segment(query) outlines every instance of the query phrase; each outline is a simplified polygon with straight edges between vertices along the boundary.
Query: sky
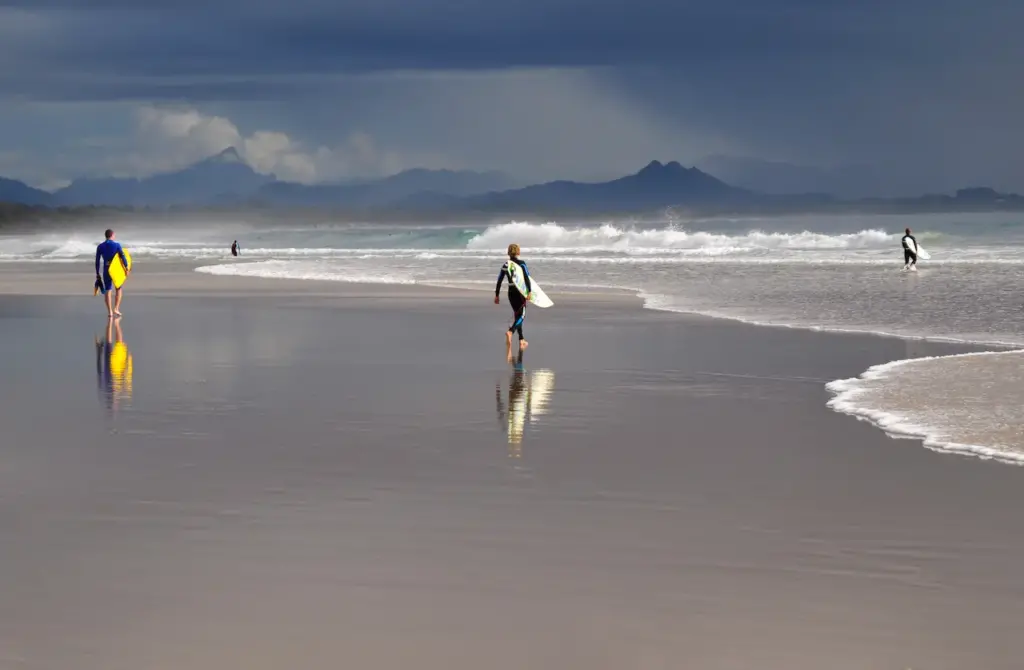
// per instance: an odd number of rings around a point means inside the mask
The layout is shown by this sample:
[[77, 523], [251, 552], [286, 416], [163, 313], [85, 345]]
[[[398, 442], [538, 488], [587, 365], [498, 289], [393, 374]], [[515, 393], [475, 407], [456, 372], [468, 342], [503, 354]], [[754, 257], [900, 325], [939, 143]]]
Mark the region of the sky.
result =
[[982, 184], [1024, 192], [1024, 48], [1017, 34], [1024, 23], [1024, 2], [1009, 0], [482, 0], [93, 0], [0, 1], [0, 174], [51, 190], [79, 177], [140, 176], [176, 169], [233, 145], [256, 170], [307, 183], [385, 175], [412, 167], [498, 169], [529, 182], [560, 178], [598, 180], [635, 171], [652, 159], [693, 164], [713, 153], [821, 166], [872, 165], [897, 187], [945, 189]]

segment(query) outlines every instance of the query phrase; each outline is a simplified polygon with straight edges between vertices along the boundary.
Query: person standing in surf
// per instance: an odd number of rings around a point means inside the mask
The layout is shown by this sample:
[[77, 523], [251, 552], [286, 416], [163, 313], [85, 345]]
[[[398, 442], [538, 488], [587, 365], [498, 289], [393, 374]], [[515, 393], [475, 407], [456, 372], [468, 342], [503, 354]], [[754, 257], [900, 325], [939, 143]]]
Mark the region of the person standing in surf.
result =
[[[96, 281], [96, 287], [103, 291], [105, 304], [108, 311], [108, 318], [121, 317], [119, 310], [123, 293], [123, 286], [117, 289], [113, 285], [113, 280], [109, 273], [109, 267], [115, 257], [119, 257], [127, 274], [131, 272], [130, 267], [121, 245], [114, 240], [114, 231], [108, 228], [105, 232], [105, 241], [97, 246], [95, 259]], [[111, 294], [112, 289], [115, 295], [113, 302]]]
[[905, 265], [904, 270], [911, 269], [916, 271], [917, 253], [918, 245], [916, 239], [911, 233], [911, 229], [909, 227], [905, 229], [905, 234], [901, 241], [904, 252]]
[[[526, 263], [519, 258], [520, 248], [517, 244], [510, 244], [507, 250], [509, 260], [504, 263], [498, 275], [494, 300], [494, 304], [500, 304], [500, 292], [503, 280], [508, 279], [508, 299], [514, 313], [512, 323], [506, 333], [506, 352], [508, 360], [512, 361], [512, 339], [513, 333], [518, 333], [519, 341], [519, 352], [525, 350], [528, 345], [523, 333], [523, 323], [525, 319], [526, 304], [530, 298], [531, 288], [531, 282]], [[517, 286], [515, 279], [517, 275], [521, 277], [526, 290], [525, 296]]]
[[240, 248], [236, 239], [232, 244], [231, 247], [231, 255], [237, 257], [239, 254]]

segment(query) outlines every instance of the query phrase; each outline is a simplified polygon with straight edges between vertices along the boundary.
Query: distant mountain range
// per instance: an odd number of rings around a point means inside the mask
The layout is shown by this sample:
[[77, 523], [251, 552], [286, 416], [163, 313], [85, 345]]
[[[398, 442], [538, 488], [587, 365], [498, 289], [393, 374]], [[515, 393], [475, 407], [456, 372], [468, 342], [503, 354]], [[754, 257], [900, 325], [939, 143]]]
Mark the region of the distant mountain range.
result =
[[700, 205], [750, 202], [757, 196], [752, 192], [732, 186], [696, 168], [686, 168], [676, 161], [665, 164], [653, 160], [637, 173], [606, 182], [584, 183], [569, 181], [557, 181], [501, 192], [484, 194], [468, 198], [467, 205], [487, 209], [563, 209], [581, 211], [635, 211], [679, 205]]
[[54, 204], [66, 206], [99, 205], [134, 206], [160, 206], [214, 203], [235, 200], [239, 195], [250, 194], [276, 181], [275, 177], [257, 174], [240, 156], [235, 149], [231, 148], [181, 170], [140, 179], [79, 179], [53, 194]]
[[43, 190], [33, 188], [19, 181], [0, 177], [0, 202], [16, 203], [33, 206], [40, 206], [51, 205], [53, 202], [53, 194]]
[[500, 172], [486, 172], [416, 169], [412, 169], [388, 177], [337, 184], [308, 185], [278, 181], [274, 181], [263, 186], [247, 199], [261, 204], [303, 206], [339, 206], [359, 208], [371, 208], [415, 201], [419, 198], [428, 199], [435, 197], [461, 198], [477, 194], [508, 189], [517, 185], [515, 181]]
[[[606, 182], [586, 183], [562, 180], [522, 187], [504, 173], [417, 169], [382, 178], [314, 185], [287, 182], [255, 172], [233, 147], [178, 171], [137, 179], [80, 179], [53, 193], [29, 187], [18, 181], [0, 178], [0, 201], [31, 207], [94, 207], [165, 209], [299, 207], [379, 215], [388, 212], [409, 215], [417, 213], [452, 214], [545, 214], [643, 213], [674, 207], [692, 211], [719, 212], [786, 212], [867, 209], [885, 211], [939, 211], [968, 208], [1024, 209], [1024, 198], [982, 187], [958, 191], [955, 196], [940, 195], [905, 198], [877, 198], [841, 199], [824, 189], [802, 189], [798, 187], [818, 183], [795, 165], [719, 160], [721, 169], [748, 170], [747, 182], [765, 183], [778, 170], [773, 188], [747, 188], [731, 184], [696, 167], [653, 161], [636, 173]], [[761, 175], [753, 180], [750, 170]]]
[[51, 193], [30, 187], [14, 180], [0, 179], [0, 201], [49, 206], [77, 206], [96, 205], [122, 207], [205, 206], [232, 204], [344, 207], [370, 207], [381, 206], [426, 193], [459, 197], [511, 188], [519, 184], [500, 172], [484, 172], [414, 169], [384, 178], [372, 180], [354, 180], [346, 183], [309, 185], [281, 181], [274, 176], [259, 174], [243, 160], [235, 148], [230, 148], [181, 170], [138, 179], [127, 178], [78, 179], [66, 187]]

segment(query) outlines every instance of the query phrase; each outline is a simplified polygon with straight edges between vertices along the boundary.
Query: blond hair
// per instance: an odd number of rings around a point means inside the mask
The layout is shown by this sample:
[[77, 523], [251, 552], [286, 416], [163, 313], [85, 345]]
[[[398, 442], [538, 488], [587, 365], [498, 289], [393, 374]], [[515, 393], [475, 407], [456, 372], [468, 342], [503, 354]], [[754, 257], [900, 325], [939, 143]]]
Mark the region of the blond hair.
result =
[[508, 246], [507, 252], [510, 257], [518, 257], [520, 253], [520, 248], [518, 244], [513, 243]]

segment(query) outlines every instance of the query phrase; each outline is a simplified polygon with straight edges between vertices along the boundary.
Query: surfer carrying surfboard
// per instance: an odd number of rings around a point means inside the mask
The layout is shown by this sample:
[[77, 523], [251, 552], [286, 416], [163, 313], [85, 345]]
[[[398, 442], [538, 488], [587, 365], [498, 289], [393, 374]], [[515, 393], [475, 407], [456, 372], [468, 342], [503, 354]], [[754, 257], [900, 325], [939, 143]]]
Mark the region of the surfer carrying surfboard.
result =
[[904, 252], [905, 264], [905, 269], [916, 269], [918, 244], [915, 237], [911, 234], [911, 230], [909, 227], [905, 229], [905, 235], [901, 241]]
[[525, 319], [526, 304], [530, 298], [531, 292], [531, 280], [526, 263], [519, 258], [520, 248], [517, 244], [510, 244], [507, 250], [509, 260], [504, 263], [498, 275], [494, 300], [495, 304], [500, 304], [500, 292], [503, 281], [508, 278], [508, 299], [514, 313], [512, 323], [506, 333], [506, 355], [511, 360], [512, 337], [514, 332], [519, 334], [519, 351], [525, 350], [528, 344], [523, 334], [523, 323]]
[[[121, 303], [123, 285], [115, 288], [113, 279], [110, 274], [110, 266], [117, 257], [125, 269], [125, 274], [130, 273], [130, 264], [120, 243], [114, 241], [115, 232], [109, 228], [105, 232], [105, 240], [97, 246], [95, 261], [96, 277], [104, 294], [104, 301], [108, 311], [108, 317], [122, 316], [119, 309]], [[115, 294], [112, 302], [111, 289]]]

